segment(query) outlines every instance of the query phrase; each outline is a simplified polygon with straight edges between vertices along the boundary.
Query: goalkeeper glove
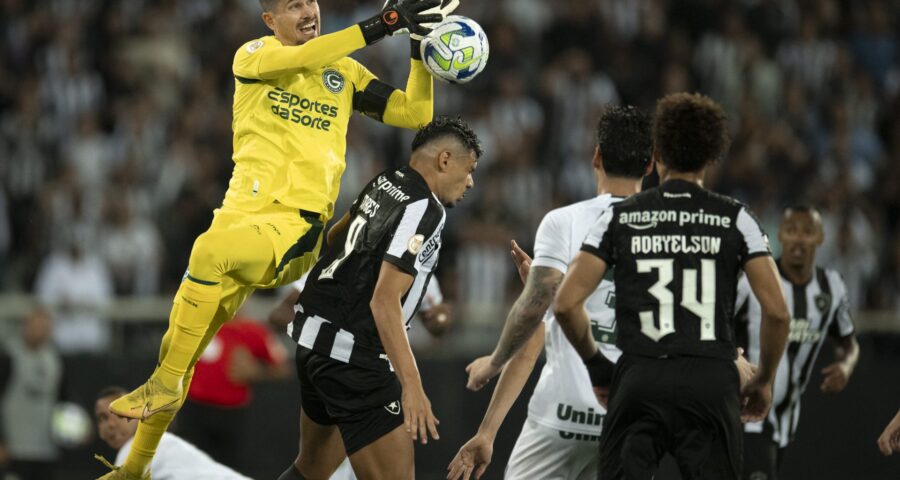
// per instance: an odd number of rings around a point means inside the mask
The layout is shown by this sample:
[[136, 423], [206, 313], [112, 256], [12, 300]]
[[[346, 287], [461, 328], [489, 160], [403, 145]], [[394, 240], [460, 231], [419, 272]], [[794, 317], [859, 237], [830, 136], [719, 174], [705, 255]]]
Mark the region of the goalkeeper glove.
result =
[[442, 0], [395, 0], [387, 2], [381, 13], [371, 18], [359, 23], [367, 46], [375, 43], [387, 35], [391, 35], [403, 29], [419, 35], [425, 35], [431, 30], [421, 25], [440, 22], [444, 19], [440, 13], [424, 13], [425, 11], [439, 6]]
[[[431, 9], [425, 11], [422, 13], [430, 13], [428, 14], [438, 13], [443, 17], [441, 21], [451, 15], [460, 4], [460, 0], [441, 0], [441, 4]], [[421, 60], [421, 42], [424, 36], [416, 33], [410, 33], [411, 53], [411, 58], [418, 60]], [[429, 24], [424, 24], [421, 26], [428, 28], [430, 32], [439, 22]], [[396, 0], [388, 0], [388, 3]]]
[[588, 371], [592, 386], [604, 388], [608, 388], [612, 380], [613, 373], [615, 364], [609, 360], [598, 350], [590, 359], [584, 361]]

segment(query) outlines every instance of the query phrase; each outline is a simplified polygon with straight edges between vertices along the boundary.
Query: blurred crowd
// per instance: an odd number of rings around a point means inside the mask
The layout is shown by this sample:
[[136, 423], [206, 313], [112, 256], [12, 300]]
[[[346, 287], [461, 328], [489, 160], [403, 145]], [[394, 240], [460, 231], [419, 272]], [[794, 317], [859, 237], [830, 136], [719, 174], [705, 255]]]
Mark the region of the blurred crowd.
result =
[[[548, 210], [595, 194], [590, 166], [595, 121], [605, 105], [628, 103], [651, 111], [657, 98], [672, 91], [701, 91], [725, 105], [732, 127], [733, 146], [709, 179], [709, 187], [749, 202], [773, 238], [780, 210], [791, 203], [811, 203], [822, 208], [827, 233], [821, 260], [844, 274], [855, 308], [900, 309], [900, 6], [888, 0], [464, 0], [458, 13], [477, 19], [487, 30], [492, 52], [487, 69], [467, 87], [438, 86], [436, 112], [464, 116], [482, 137], [486, 152], [476, 175], [476, 189], [449, 217], [439, 274], [447, 295], [470, 309], [472, 322], [479, 322], [478, 311], [506, 305], [518, 282], [507, 251], [511, 237], [528, 248], [541, 217]], [[242, 43], [268, 33], [260, 19], [257, 0], [0, 0], [0, 283], [3, 291], [31, 292], [69, 317], [56, 328], [70, 328], [61, 338], [91, 337], [90, 349], [103, 350], [109, 339], [93, 330], [92, 311], [120, 295], [170, 295], [182, 276], [193, 239], [208, 227], [212, 210], [220, 204], [231, 170], [232, 55]], [[337, 213], [341, 215], [367, 178], [406, 159], [411, 135], [358, 116], [351, 121], [345, 177]], [[393, 38], [353, 55], [384, 80], [402, 88], [408, 71], [406, 39]], [[354, 0], [321, 1], [323, 33], [334, 31], [375, 14], [381, 2]]]

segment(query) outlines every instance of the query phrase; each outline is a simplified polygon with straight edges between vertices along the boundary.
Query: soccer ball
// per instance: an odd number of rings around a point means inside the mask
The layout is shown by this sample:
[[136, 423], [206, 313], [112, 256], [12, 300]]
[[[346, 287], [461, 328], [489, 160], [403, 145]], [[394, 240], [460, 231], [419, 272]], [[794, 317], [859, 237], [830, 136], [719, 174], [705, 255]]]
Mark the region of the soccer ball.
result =
[[93, 429], [91, 419], [87, 412], [80, 406], [76, 404], [66, 402], [57, 404], [52, 411], [51, 420], [51, 437], [53, 442], [57, 445], [66, 448], [73, 448], [86, 444], [91, 438]]
[[431, 31], [421, 42], [421, 55], [427, 70], [436, 78], [442, 81], [454, 84], [461, 84], [469, 82], [485, 68], [489, 54], [489, 46], [487, 37], [480, 25], [470, 18], [457, 15], [449, 15]]

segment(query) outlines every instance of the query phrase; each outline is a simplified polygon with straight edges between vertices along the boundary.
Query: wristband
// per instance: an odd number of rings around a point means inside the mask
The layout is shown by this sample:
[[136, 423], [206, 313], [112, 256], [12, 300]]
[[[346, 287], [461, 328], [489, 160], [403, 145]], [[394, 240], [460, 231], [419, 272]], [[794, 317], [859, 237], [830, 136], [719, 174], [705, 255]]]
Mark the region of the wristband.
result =
[[608, 388], [612, 380], [613, 373], [615, 364], [609, 360], [598, 350], [590, 359], [584, 361], [585, 366], [587, 367], [592, 386]]

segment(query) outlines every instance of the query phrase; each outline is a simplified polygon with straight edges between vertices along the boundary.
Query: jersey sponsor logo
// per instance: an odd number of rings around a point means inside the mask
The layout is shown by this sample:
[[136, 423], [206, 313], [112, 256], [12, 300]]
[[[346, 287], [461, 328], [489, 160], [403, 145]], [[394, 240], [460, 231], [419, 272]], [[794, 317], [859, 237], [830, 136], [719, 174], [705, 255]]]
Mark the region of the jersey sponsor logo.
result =
[[681, 193], [677, 193], [663, 192], [663, 197], [666, 198], [692, 198], [691, 194], [687, 192]]
[[272, 113], [288, 121], [307, 127], [329, 132], [332, 125], [331, 119], [324, 117], [337, 118], [339, 111], [338, 106], [308, 99], [284, 90], [279, 86], [267, 93], [267, 98], [273, 102], [271, 109]]
[[344, 90], [345, 82], [344, 76], [339, 72], [333, 69], [328, 69], [323, 72], [323, 83], [326, 88], [333, 93], [337, 94]]
[[667, 253], [676, 254], [680, 253], [691, 254], [719, 254], [722, 241], [721, 237], [709, 236], [661, 235], [637, 235], [631, 238], [631, 254], [650, 254]]
[[730, 217], [722, 215], [705, 213], [703, 208], [696, 212], [668, 210], [651, 210], [645, 211], [623, 212], [619, 213], [619, 223], [637, 230], [644, 230], [658, 226], [661, 223], [676, 223], [680, 226], [687, 224], [694, 224], [727, 228], [731, 227], [732, 221]]
[[560, 437], [567, 440], [588, 441], [595, 442], [599, 442], [600, 436], [596, 435], [584, 434], [580, 433], [570, 432], [560, 430], [559, 433]]
[[383, 191], [390, 197], [399, 202], [404, 202], [411, 197], [403, 192], [400, 188], [396, 186], [383, 175], [377, 178], [375, 184], [376, 189]]
[[440, 232], [436, 232], [424, 247], [419, 255], [418, 259], [419, 263], [424, 264], [439, 250], [441, 245], [441, 241]]
[[831, 296], [824, 293], [822, 293], [815, 296], [814, 300], [816, 307], [823, 316], [827, 312], [828, 308], [831, 303]]
[[561, 403], [559, 403], [557, 407], [557, 419], [581, 425], [593, 425], [600, 426], [605, 415], [594, 411], [594, 408], [589, 408], [586, 412], [575, 409], [572, 405]]
[[822, 335], [819, 331], [811, 326], [811, 322], [806, 319], [792, 319], [790, 325], [790, 329], [788, 337], [788, 342], [801, 343], [809, 343], [813, 344], [818, 343]]
[[424, 244], [425, 239], [423, 235], [419, 234], [416, 234], [409, 239], [407, 246], [407, 250], [413, 255], [417, 255], [421, 249]]
[[260, 39], [253, 42], [248, 45], [247, 45], [246, 49], [249, 54], [252, 54], [264, 46], [264, 41]]
[[401, 409], [400, 402], [398, 401], [394, 401], [384, 406], [385, 410], [392, 414], [393, 415], [399, 415]]

